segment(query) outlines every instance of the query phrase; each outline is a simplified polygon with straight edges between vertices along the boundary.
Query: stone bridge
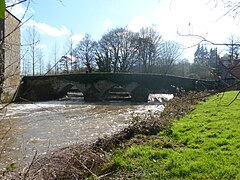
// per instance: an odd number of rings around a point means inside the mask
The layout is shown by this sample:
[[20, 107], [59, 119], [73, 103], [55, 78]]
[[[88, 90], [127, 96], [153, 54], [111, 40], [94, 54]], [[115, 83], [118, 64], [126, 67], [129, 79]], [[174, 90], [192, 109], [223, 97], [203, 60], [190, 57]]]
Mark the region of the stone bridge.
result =
[[181, 77], [165, 75], [151, 74], [141, 74], [119, 73], [91, 73], [87, 74], [72, 74], [62, 75], [40, 76], [26, 76], [22, 78], [21, 85], [17, 93], [16, 97], [16, 101], [22, 100], [37, 101], [51, 100], [59, 98], [64, 96], [73, 87], [79, 89], [83, 94], [85, 101], [104, 101], [107, 95], [111, 88], [115, 86], [120, 86], [124, 88], [130, 95], [132, 101], [147, 101], [149, 93], [170, 93], [174, 94], [180, 91], [192, 91], [215, 90], [220, 88], [220, 84], [216, 81], [212, 81], [192, 79]]

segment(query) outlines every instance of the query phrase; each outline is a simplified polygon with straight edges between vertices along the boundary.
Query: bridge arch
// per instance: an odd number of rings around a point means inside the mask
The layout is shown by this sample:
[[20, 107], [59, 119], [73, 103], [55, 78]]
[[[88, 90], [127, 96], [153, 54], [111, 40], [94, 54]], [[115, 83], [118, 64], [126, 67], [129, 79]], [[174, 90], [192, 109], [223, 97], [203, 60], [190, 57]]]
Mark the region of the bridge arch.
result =
[[[145, 87], [136, 82], [131, 82], [127, 84], [116, 83], [106, 80], [101, 80], [94, 83], [84, 83], [72, 82], [65, 82], [57, 83], [58, 85], [58, 97], [62, 97], [66, 95], [70, 91], [72, 87], [76, 87], [78, 90], [82, 92], [85, 101], [93, 102], [96, 101], [102, 101], [106, 100], [109, 96], [111, 92], [111, 90], [115, 87], [121, 87], [125, 93], [128, 93], [132, 101], [139, 102], [147, 102], [150, 91]], [[65, 86], [63, 86], [59, 87], [59, 84], [65, 84]]]

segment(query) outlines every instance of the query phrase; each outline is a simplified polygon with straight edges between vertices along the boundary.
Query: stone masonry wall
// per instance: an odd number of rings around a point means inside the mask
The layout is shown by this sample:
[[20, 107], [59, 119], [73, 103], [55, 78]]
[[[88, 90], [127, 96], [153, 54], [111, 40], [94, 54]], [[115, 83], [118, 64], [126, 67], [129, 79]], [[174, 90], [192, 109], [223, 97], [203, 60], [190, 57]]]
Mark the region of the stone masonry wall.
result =
[[1, 96], [1, 102], [10, 102], [13, 97], [17, 89], [20, 82], [20, 29], [18, 26], [20, 22], [17, 18], [10, 13], [6, 11], [5, 14], [5, 22], [4, 33], [6, 38], [4, 40], [4, 47], [3, 45], [4, 51], [4, 75], [3, 92]]

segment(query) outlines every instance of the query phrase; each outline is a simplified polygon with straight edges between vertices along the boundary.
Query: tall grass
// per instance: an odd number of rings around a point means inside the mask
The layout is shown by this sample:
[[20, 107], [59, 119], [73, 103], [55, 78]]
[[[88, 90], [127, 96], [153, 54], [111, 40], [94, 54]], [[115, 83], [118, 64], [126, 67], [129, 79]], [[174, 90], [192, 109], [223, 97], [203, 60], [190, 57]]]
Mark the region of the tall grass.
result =
[[173, 120], [172, 133], [169, 134], [169, 131], [164, 131], [158, 134], [158, 137], [151, 138], [144, 144], [137, 144], [123, 150], [116, 151], [113, 157], [114, 162], [119, 171], [127, 172], [131, 174], [133, 171], [136, 176], [146, 179], [240, 179], [240, 96], [230, 105], [229, 104], [234, 98], [238, 92], [232, 91], [212, 97], [206, 102], [202, 102], [195, 106], [195, 110], [182, 118]]

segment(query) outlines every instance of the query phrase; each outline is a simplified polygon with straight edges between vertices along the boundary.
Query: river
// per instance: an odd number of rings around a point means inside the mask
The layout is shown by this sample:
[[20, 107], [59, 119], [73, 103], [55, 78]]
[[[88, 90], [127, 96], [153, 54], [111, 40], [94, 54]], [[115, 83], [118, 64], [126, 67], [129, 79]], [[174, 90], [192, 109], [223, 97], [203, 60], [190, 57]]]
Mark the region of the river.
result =
[[148, 103], [136, 104], [130, 102], [112, 101], [101, 103], [86, 103], [80, 98], [74, 98], [63, 100], [31, 103], [11, 104], [1, 112], [0, 118], [0, 170], [12, 163], [16, 163], [17, 166], [24, 166], [30, 161], [36, 151], [40, 155], [59, 148], [78, 143], [88, 143], [104, 136], [108, 136], [126, 127], [129, 121], [133, 115], [145, 116], [148, 113], [159, 112], [163, 111], [164, 107], [161, 102], [155, 100], [164, 98], [167, 100], [172, 98], [172, 95], [152, 95]]

